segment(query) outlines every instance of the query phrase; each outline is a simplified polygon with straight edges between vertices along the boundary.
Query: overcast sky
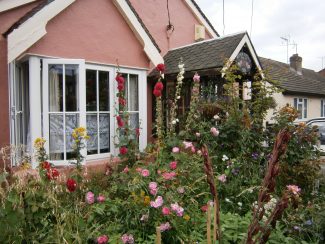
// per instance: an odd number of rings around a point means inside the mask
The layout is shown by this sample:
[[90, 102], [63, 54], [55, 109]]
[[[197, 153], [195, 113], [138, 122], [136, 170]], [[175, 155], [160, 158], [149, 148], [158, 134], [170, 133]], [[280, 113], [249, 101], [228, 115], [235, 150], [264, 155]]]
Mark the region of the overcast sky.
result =
[[[225, 35], [242, 31], [246, 31], [251, 35], [251, 39], [258, 55], [283, 62], [287, 61], [287, 48], [284, 41], [279, 37], [290, 37], [291, 43], [297, 43], [298, 53], [303, 59], [303, 67], [313, 69], [318, 71], [325, 67], [325, 0], [253, 0], [254, 9], [253, 13], [252, 32], [251, 29], [252, 0], [224, 0], [225, 5], [225, 30], [223, 26], [223, 0], [196, 0], [196, 1], [212, 23], [217, 31], [222, 36], [224, 31]], [[295, 48], [292, 44], [289, 48], [289, 57], [296, 52]], [[322, 66], [322, 58], [323, 57], [323, 68]]]

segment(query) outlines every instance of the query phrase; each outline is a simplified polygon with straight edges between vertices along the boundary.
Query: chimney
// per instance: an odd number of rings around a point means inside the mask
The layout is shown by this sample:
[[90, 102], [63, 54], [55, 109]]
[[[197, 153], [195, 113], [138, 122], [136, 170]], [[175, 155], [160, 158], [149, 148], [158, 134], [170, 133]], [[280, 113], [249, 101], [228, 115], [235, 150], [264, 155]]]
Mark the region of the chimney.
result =
[[302, 57], [301, 57], [297, 54], [293, 54], [290, 58], [290, 68], [295, 71], [296, 71], [298, 75], [302, 75]]

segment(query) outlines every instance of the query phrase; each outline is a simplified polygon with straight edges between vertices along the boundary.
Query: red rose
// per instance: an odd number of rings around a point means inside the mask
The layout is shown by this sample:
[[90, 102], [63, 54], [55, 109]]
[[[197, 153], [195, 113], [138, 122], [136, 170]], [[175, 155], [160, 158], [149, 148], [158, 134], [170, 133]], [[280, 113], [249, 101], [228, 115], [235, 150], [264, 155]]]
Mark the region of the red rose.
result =
[[118, 127], [123, 127], [124, 125], [124, 124], [123, 120], [119, 120], [117, 121]]
[[154, 88], [153, 93], [155, 97], [160, 97], [162, 94], [160, 90], [155, 89]]
[[123, 83], [119, 83], [117, 87], [119, 91], [123, 91], [124, 89], [124, 84]]
[[120, 97], [118, 99], [119, 104], [125, 106], [126, 104], [126, 100]]
[[66, 183], [67, 188], [70, 192], [74, 192], [76, 190], [77, 184], [75, 180], [71, 178], [69, 178]]
[[125, 81], [123, 77], [124, 76], [122, 76], [119, 74], [118, 74], [115, 79], [117, 79], [115, 80], [119, 83], [117, 84], [123, 84], [123, 86]]
[[159, 90], [162, 91], [164, 87], [163, 83], [160, 81], [156, 83], [154, 88], [155, 90]]
[[51, 168], [51, 164], [47, 161], [45, 161], [41, 163], [42, 170], [43, 169], [50, 169]]
[[59, 177], [59, 173], [58, 170], [54, 169], [52, 169], [52, 175], [53, 179], [57, 179]]
[[165, 65], [161, 63], [156, 66], [157, 71], [162, 72], [160, 73], [164, 73], [165, 69]]
[[48, 179], [50, 179], [48, 180], [57, 179], [59, 176], [59, 172], [55, 169], [48, 169], [46, 174]]
[[121, 155], [123, 155], [127, 154], [128, 150], [127, 147], [123, 146], [122, 147], [121, 146], [119, 150]]

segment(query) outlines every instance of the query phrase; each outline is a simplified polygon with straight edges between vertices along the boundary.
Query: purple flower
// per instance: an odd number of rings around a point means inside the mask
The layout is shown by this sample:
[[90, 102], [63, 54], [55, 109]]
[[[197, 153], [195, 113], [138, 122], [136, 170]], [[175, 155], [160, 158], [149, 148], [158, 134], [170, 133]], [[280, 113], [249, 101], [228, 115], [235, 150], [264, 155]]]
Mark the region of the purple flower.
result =
[[256, 152], [252, 153], [252, 158], [255, 160], [257, 160], [259, 156], [260, 155]]
[[179, 151], [180, 151], [178, 147], [173, 147], [172, 152], [175, 153], [179, 153]]
[[311, 226], [313, 223], [314, 222], [310, 219], [306, 221], [305, 224], [306, 225]]
[[105, 196], [104, 196], [100, 194], [97, 198], [97, 202], [100, 202], [101, 203], [105, 201]]

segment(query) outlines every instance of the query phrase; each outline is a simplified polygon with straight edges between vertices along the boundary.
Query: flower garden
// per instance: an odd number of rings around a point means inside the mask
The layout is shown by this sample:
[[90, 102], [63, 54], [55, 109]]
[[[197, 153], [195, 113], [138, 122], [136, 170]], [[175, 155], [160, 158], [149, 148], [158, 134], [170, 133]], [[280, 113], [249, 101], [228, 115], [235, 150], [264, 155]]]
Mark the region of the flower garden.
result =
[[324, 195], [324, 184], [320, 178], [319, 188], [315, 186], [319, 171], [319, 153], [317, 149], [317, 128], [310, 128], [303, 124], [294, 125], [298, 112], [288, 106], [274, 113], [275, 123], [270, 127], [262, 127], [267, 111], [274, 104], [271, 97], [277, 88], [267, 85], [264, 78], [256, 75], [252, 89], [252, 100], [244, 101], [236, 94], [233, 83], [241, 78], [234, 66], [225, 75], [224, 95], [228, 98], [219, 102], [220, 111], [212, 116], [206, 116], [202, 110], [200, 92], [200, 76], [196, 73], [193, 78], [191, 102], [187, 117], [182, 120], [177, 115], [179, 98], [182, 94], [185, 66], [180, 63], [174, 99], [167, 118], [163, 110], [164, 64], [157, 65], [159, 75], [153, 91], [156, 101], [156, 141], [143, 152], [138, 152], [138, 137], [142, 129], [129, 127], [123, 77], [118, 73], [115, 80], [118, 84], [116, 121], [118, 126], [116, 144], [119, 149], [120, 163], [110, 165], [108, 172], [92, 173], [84, 170], [82, 150], [86, 145], [88, 137], [85, 128], [76, 128], [73, 133], [74, 142], [75, 168], [70, 174], [63, 174], [49, 163], [44, 139], [40, 138], [34, 142], [35, 157], [39, 163], [38, 169], [39, 177], [16, 178], [7, 169], [0, 174], [0, 243], [193, 243], [320, 243], [324, 241], [325, 220]]

